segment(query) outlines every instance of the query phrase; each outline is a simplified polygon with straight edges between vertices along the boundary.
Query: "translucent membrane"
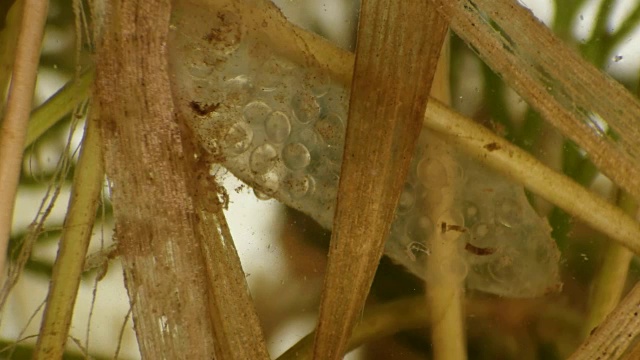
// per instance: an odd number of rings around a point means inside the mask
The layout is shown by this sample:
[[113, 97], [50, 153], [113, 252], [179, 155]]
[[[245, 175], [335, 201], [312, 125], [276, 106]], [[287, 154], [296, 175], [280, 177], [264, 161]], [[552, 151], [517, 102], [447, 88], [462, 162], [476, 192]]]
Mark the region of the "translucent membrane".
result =
[[[255, 23], [245, 23], [241, 14], [223, 9], [209, 13], [177, 15], [173, 22], [170, 44], [174, 97], [182, 114], [187, 117], [200, 142], [234, 174], [252, 187], [260, 198], [272, 197], [307, 214], [329, 230], [332, 226], [347, 123], [349, 90], [309, 56], [303, 67], [277, 51]], [[530, 207], [522, 188], [450, 149], [457, 161], [454, 167], [424, 155], [434, 135], [423, 129], [417, 147], [386, 246], [386, 254], [418, 276], [426, 279], [425, 263], [430, 258], [429, 239], [438, 233], [438, 239], [457, 242], [460, 261], [454, 263], [456, 272], [465, 277], [470, 288], [509, 297], [529, 297], [541, 295], [559, 288], [558, 264], [559, 253], [550, 234], [550, 227]], [[432, 201], [442, 195], [442, 191], [453, 191], [455, 195], [454, 207], [446, 218], [435, 219], [425, 215], [425, 199]]]

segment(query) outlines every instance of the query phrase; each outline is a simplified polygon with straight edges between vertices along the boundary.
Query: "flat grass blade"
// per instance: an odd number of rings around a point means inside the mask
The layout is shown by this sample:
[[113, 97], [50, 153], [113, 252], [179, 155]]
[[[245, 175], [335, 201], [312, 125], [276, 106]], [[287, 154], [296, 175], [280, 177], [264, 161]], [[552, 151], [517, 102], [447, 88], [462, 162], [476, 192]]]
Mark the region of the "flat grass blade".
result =
[[314, 348], [314, 359], [337, 359], [342, 357], [353, 328], [361, 312], [388, 235], [392, 219], [421, 127], [434, 73], [446, 31], [446, 24], [430, 2], [414, 1], [369, 0], [362, 3], [345, 147], [339, 187], [338, 198], [318, 326]]

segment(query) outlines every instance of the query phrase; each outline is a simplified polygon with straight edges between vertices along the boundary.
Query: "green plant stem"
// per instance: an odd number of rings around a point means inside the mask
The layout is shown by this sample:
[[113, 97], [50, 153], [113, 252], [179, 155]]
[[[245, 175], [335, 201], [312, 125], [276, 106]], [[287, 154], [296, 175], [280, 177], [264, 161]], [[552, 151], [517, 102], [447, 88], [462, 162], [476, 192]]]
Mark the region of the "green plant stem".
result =
[[64, 349], [69, 331], [75, 302], [87, 252], [104, 178], [104, 170], [101, 147], [102, 143], [97, 116], [94, 112], [86, 123], [85, 136], [74, 179], [72, 192], [61, 238], [58, 256], [53, 268], [52, 278], [42, 323], [33, 358], [40, 359], [60, 358], [64, 353]]
[[608, 29], [607, 29], [610, 17], [613, 10], [614, 0], [603, 0], [600, 5], [597, 12], [596, 17], [596, 23], [594, 26], [594, 30], [590, 40], [593, 41], [598, 41], [598, 37], [609, 33]]
[[[0, 135], [0, 186], [0, 273], [4, 274], [7, 246], [10, 235], [15, 198], [19, 181], [23, 150], [30, 109], [31, 109], [41, 46], [44, 28], [47, 16], [48, 0], [25, 0], [15, 56], [14, 64], [5, 117], [1, 124]], [[0, 280], [5, 277], [0, 274]]]
[[50, 128], [66, 115], [72, 112], [75, 107], [88, 97], [88, 92], [93, 82], [95, 73], [93, 69], [84, 72], [80, 77], [71, 80], [44, 103], [37, 108], [32, 112], [28, 126], [24, 147], [28, 147]]
[[609, 0], [605, 0], [601, 5], [598, 12], [597, 21], [594, 31], [588, 42], [581, 47], [581, 51], [586, 58], [600, 68], [604, 67], [607, 63], [611, 51], [634, 30], [635, 30], [640, 19], [640, 5], [638, 3], [615, 32], [610, 32], [607, 28], [613, 6], [613, 1]]
[[610, 37], [611, 42], [610, 49], [614, 47], [621, 41], [631, 34], [630, 33], [636, 29], [639, 21], [640, 21], [640, 4], [636, 4], [635, 8], [633, 9], [613, 35]]
[[530, 190], [558, 206], [637, 254], [640, 254], [640, 225], [623, 211], [585, 189], [569, 178], [552, 170], [524, 151], [471, 120], [466, 118], [433, 99], [428, 104], [425, 119], [425, 126], [444, 135], [475, 159], [491, 167], [522, 184]]
[[[425, 305], [424, 298], [420, 296], [418, 297], [398, 300], [384, 304], [372, 306], [370, 309], [366, 309], [360, 321], [355, 327], [347, 346], [348, 352], [372, 340], [391, 335], [404, 330], [420, 328], [428, 325], [428, 310]], [[300, 360], [311, 359], [312, 353], [313, 340], [315, 333], [313, 332], [306, 336], [278, 358], [278, 360]]]
[[562, 39], [567, 40], [572, 37], [572, 27], [574, 23], [573, 21], [576, 17], [576, 12], [581, 9], [586, 0], [575, 0], [573, 1], [554, 1], [553, 4], [555, 8], [555, 18], [553, 28], [555, 33]]

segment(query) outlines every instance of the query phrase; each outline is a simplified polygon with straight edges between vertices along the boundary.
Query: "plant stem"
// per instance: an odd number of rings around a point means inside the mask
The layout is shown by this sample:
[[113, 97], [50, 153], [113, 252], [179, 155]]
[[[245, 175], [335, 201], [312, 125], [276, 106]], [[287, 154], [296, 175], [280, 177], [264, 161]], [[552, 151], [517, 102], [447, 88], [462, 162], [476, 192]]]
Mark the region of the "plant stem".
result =
[[12, 69], [14, 62], [21, 17], [25, 1], [19, 0], [13, 3], [4, 16], [4, 27], [0, 31], [0, 114], [4, 112], [5, 108], [5, 101], [7, 97], [7, 92], [11, 78]]
[[96, 72], [92, 69], [82, 74], [81, 76], [70, 81], [45, 102], [33, 111], [28, 125], [24, 148], [28, 147], [50, 128], [66, 115], [70, 113], [75, 107], [88, 97], [88, 91], [93, 83]]
[[206, 162], [186, 124], [182, 122], [172, 96], [167, 53], [173, 45], [169, 40], [171, 20], [178, 30], [193, 22], [194, 14], [204, 14], [211, 20], [221, 9], [218, 3], [208, 2], [206, 9], [195, 1], [180, 2], [115, 0], [110, 2], [104, 21], [104, 29], [97, 52], [95, 100], [100, 109], [106, 172], [113, 186], [111, 194], [118, 237], [118, 248], [124, 271], [138, 343], [143, 358], [154, 359], [176, 358], [211, 359], [267, 359], [268, 355], [257, 315], [249, 293], [245, 277], [225, 219], [220, 198], [223, 191], [209, 172], [211, 162]]
[[98, 125], [98, 116], [94, 111], [86, 124], [85, 136], [74, 179], [72, 192], [61, 238], [58, 256], [53, 271], [49, 293], [41, 327], [33, 358], [38, 359], [59, 358], [63, 355], [71, 321], [75, 302], [94, 223], [104, 177], [104, 171], [102, 155], [100, 129]]
[[530, 190], [558, 206], [629, 249], [636, 254], [640, 254], [640, 225], [623, 211], [585, 189], [569, 178], [552, 170], [521, 149], [476, 123], [455, 112], [432, 98], [428, 104], [424, 124], [431, 129], [448, 136], [450, 140], [475, 159], [522, 184]]
[[[604, 320], [607, 315], [612, 311], [619, 302], [625, 286], [630, 261], [634, 255], [626, 248], [616, 243], [609, 243], [606, 248], [603, 263], [594, 281], [590, 300], [589, 313], [583, 329], [583, 333], [585, 337]], [[628, 194], [622, 193], [618, 202], [621, 207], [629, 214], [636, 214], [638, 207], [637, 203]]]
[[[25, 0], [12, 77], [8, 98], [6, 113], [0, 133], [0, 197], [0, 274], [4, 274], [7, 246], [11, 228], [15, 197], [19, 180], [27, 124], [32, 103], [43, 33], [47, 15], [48, 1], [44, 0]], [[0, 275], [0, 279], [4, 279], [4, 275]]]
[[[463, 300], [464, 300], [464, 277], [454, 274], [455, 264], [462, 262], [455, 241], [446, 238], [438, 230], [428, 241], [428, 247], [431, 253], [426, 266], [427, 289], [426, 294], [427, 304], [431, 314], [431, 332], [434, 360], [451, 360], [466, 359], [467, 353], [465, 335]], [[434, 222], [446, 219], [446, 223], [454, 223], [458, 220], [453, 217], [451, 212], [455, 198], [455, 189], [460, 186], [454, 177], [449, 177], [448, 185], [440, 190], [441, 195], [425, 199], [427, 214]], [[449, 41], [445, 40], [439, 61], [434, 84], [431, 89], [431, 96], [450, 105], [450, 91], [449, 74], [450, 52]], [[425, 155], [429, 158], [438, 160], [445, 168], [448, 174], [456, 173], [457, 165], [451, 152], [451, 148], [439, 136], [429, 136]], [[439, 188], [437, 183], [431, 187]]]

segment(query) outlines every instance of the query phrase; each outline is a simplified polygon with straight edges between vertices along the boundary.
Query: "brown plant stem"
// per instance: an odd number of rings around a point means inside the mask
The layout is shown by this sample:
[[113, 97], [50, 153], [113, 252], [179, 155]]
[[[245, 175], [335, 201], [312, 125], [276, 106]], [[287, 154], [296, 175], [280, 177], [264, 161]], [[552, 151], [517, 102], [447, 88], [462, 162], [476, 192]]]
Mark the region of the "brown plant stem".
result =
[[168, 67], [167, 42], [172, 8], [169, 0], [143, 1], [116, 0], [109, 3], [102, 41], [98, 48], [96, 72], [96, 97], [101, 113], [101, 126], [105, 149], [105, 167], [110, 180], [119, 252], [122, 260], [126, 285], [130, 299], [135, 329], [142, 357], [149, 359], [177, 358], [188, 359], [266, 359], [268, 355], [235, 248], [228, 232], [218, 197], [217, 185], [193, 159], [199, 155], [192, 136], [181, 127], [172, 98]]

